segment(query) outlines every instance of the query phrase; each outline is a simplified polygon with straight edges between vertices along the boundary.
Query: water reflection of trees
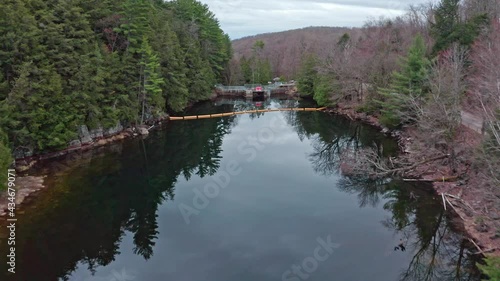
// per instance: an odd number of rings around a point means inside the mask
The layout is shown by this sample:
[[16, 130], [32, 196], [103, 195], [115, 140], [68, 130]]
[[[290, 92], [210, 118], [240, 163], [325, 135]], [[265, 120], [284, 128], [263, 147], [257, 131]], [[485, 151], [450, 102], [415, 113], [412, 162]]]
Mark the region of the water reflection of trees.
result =
[[[258, 110], [265, 109], [270, 109], [272, 105], [273, 100], [269, 99], [265, 99], [257, 100], [241, 98], [237, 99], [233, 98], [219, 98], [212, 104], [219, 106], [226, 106], [227, 109], [225, 112], [230, 112], [234, 111], [237, 112]], [[263, 112], [252, 112], [254, 113], [249, 113], [250, 119], [261, 118], [265, 113]]]
[[[469, 280], [478, 280], [478, 276], [474, 266], [475, 260], [469, 252], [468, 244], [461, 235], [454, 231], [439, 202], [433, 195], [429, 186], [413, 185], [388, 179], [376, 180], [365, 179], [342, 176], [338, 184], [338, 188], [345, 192], [357, 195], [361, 207], [377, 205], [383, 203], [383, 208], [392, 215], [381, 223], [401, 238], [407, 251], [413, 254], [411, 261], [405, 271], [401, 273], [400, 280], [414, 281]], [[331, 117], [325, 114], [315, 113], [310, 114], [298, 112], [287, 113], [286, 119], [295, 129], [301, 139], [307, 138], [312, 142], [313, 152], [308, 156], [315, 171], [323, 175], [339, 174], [340, 156], [345, 150], [355, 151], [368, 146], [375, 147], [381, 154], [388, 156], [396, 151], [396, 144], [370, 128], [346, 119]]]
[[[157, 208], [165, 201], [174, 199], [174, 187], [180, 175], [188, 179], [194, 175], [202, 177], [214, 175], [220, 167], [222, 138], [230, 131], [237, 117], [226, 117], [217, 119], [197, 120], [169, 124], [167, 129], [159, 132], [145, 140], [131, 141], [125, 144], [124, 153], [118, 152], [92, 159], [62, 176], [51, 178], [51, 190], [43, 194], [37, 200], [36, 208], [28, 209], [21, 218], [16, 240], [17, 262], [24, 267], [13, 276], [9, 276], [10, 280], [67, 280], [80, 263], [94, 273], [98, 266], [105, 266], [114, 261], [125, 233], [133, 233], [134, 253], [148, 259], [154, 254], [153, 250], [158, 234]], [[2, 274], [7, 273], [4, 255], [0, 258]], [[219, 111], [231, 111], [233, 106], [226, 105], [215, 108]], [[3, 254], [6, 245], [1, 238], [0, 249]], [[192, 109], [202, 111], [207, 109], [203, 107]]]
[[450, 222], [437, 198], [432, 195], [430, 186], [418, 186], [398, 181], [385, 182], [381, 181], [357, 180], [344, 178], [340, 181], [339, 188], [344, 191], [351, 193], [358, 194], [359, 201], [361, 206], [375, 206], [383, 202], [383, 208], [391, 213], [390, 217], [381, 222], [384, 226], [393, 231], [397, 236], [401, 237], [406, 250], [412, 254], [411, 260], [406, 269], [401, 273], [400, 280], [415, 281], [468, 280], [480, 280], [474, 264], [477, 260], [469, 253], [470, 246], [464, 238], [453, 229]]
[[313, 150], [309, 157], [315, 171], [324, 175], [338, 173], [340, 162], [340, 157], [343, 151], [350, 150], [357, 150], [362, 147], [370, 146], [377, 147], [378, 151], [387, 155], [395, 152], [397, 144], [389, 139], [385, 138], [374, 129], [341, 117], [333, 117], [320, 112], [285, 112], [287, 122], [294, 128], [301, 140], [305, 138], [311, 139]]
[[385, 203], [384, 208], [392, 212], [392, 218], [385, 221], [384, 225], [404, 237], [408, 244], [407, 248], [413, 252], [413, 256], [407, 268], [401, 275], [401, 280], [477, 280], [478, 276], [474, 269], [475, 261], [468, 251], [467, 244], [463, 237], [452, 230], [450, 222], [444, 213], [443, 209], [436, 198], [423, 191], [417, 187], [405, 185], [397, 182], [388, 185], [384, 197], [389, 200]]

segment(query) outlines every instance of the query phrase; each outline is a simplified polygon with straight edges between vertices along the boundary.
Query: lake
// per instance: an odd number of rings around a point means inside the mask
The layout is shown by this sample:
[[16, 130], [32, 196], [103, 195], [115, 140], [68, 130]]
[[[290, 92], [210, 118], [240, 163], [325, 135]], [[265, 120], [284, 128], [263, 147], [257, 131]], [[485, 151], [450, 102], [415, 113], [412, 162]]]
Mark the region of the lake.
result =
[[[460, 232], [454, 228], [430, 186], [410, 184], [393, 180], [377, 181], [343, 176], [339, 171], [341, 153], [374, 146], [386, 156], [396, 154], [397, 144], [371, 127], [322, 112], [269, 112], [201, 120], [173, 121], [154, 131], [145, 139], [136, 138], [91, 152], [71, 156], [77, 161], [51, 161], [34, 172], [49, 174], [45, 182], [49, 187], [19, 212], [16, 233], [16, 274], [0, 276], [2, 280], [43, 281], [47, 280], [98, 281], [196, 281], [363, 280], [380, 281], [403, 280], [479, 280], [469, 246]], [[258, 108], [315, 107], [310, 102], [275, 98], [259, 102], [234, 99], [223, 99], [198, 104], [184, 114], [188, 115], [238, 111]], [[1, 264], [2, 275], [6, 271], [6, 222], [2, 220], [0, 234]]]

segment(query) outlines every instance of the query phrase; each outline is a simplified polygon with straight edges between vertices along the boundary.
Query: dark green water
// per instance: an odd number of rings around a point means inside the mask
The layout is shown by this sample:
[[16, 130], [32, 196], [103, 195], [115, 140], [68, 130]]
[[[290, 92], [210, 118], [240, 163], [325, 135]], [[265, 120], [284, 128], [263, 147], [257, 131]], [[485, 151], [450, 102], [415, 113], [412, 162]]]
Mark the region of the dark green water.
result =
[[[394, 152], [396, 144], [369, 127], [320, 112], [276, 112], [214, 119], [171, 122], [144, 140], [136, 139], [82, 155], [73, 155], [80, 160], [47, 163], [43, 170], [50, 174], [47, 183], [50, 187], [20, 213], [16, 234], [16, 275], [6, 275], [6, 229], [3, 222], [0, 232], [1, 270], [0, 280], [42, 281], [46, 280], [103, 281], [187, 281], [354, 280], [388, 281], [395, 280], [478, 280], [473, 267], [474, 262], [461, 235], [454, 231], [439, 202], [425, 186], [414, 186], [397, 182], [374, 182], [344, 177], [338, 172], [339, 154], [346, 149], [354, 150], [367, 146], [378, 146], [387, 154]], [[222, 101], [197, 105], [189, 113], [214, 113], [253, 108], [255, 104], [239, 101]], [[264, 102], [261, 107], [309, 106], [295, 101], [273, 100]], [[402, 240], [405, 252], [399, 246]]]

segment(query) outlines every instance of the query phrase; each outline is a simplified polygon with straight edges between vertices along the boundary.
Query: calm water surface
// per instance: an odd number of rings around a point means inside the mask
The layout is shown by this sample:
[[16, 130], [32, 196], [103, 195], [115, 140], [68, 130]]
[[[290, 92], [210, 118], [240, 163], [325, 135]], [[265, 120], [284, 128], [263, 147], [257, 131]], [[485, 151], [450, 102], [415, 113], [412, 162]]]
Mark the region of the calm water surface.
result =
[[[16, 275], [0, 275], [0, 280], [149, 281], [197, 281], [364, 280], [379, 281], [402, 280], [477, 280], [468, 248], [460, 235], [451, 228], [439, 202], [425, 186], [414, 186], [394, 181], [376, 182], [342, 176], [339, 172], [339, 156], [343, 151], [375, 146], [386, 155], [395, 152], [396, 144], [369, 127], [321, 112], [275, 112], [202, 120], [171, 122], [145, 139], [134, 139], [88, 154], [76, 155], [82, 159], [68, 166], [64, 160], [48, 164], [44, 171], [50, 174], [47, 183], [51, 186], [18, 215]], [[297, 101], [273, 99], [260, 104], [238, 100], [222, 100], [198, 105], [187, 113], [213, 113], [254, 108], [272, 108], [306, 106]], [[3, 221], [0, 241], [2, 274], [6, 271], [5, 253], [7, 249]]]

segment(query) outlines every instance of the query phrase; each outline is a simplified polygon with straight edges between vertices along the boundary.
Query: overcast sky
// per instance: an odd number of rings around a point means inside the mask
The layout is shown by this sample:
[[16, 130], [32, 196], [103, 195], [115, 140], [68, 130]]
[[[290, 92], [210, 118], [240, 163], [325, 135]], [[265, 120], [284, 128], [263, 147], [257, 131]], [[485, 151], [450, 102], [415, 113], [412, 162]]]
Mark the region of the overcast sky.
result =
[[311, 26], [345, 26], [349, 27], [360, 26], [370, 17], [391, 16], [401, 15], [410, 4], [415, 4], [429, 2], [429, 0], [309, 0], [199, 0], [203, 3], [207, 4], [216, 15], [220, 22], [222, 29], [230, 35], [231, 39], [237, 39], [246, 36], [263, 33], [281, 31]]

